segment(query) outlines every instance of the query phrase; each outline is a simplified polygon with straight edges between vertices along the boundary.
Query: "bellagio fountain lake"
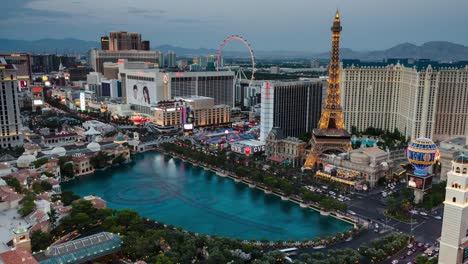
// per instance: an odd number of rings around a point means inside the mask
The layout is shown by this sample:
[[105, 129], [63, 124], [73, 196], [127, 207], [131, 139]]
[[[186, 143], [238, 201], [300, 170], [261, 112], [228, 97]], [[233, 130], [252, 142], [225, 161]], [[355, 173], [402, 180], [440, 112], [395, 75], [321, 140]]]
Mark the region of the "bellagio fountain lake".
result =
[[221, 177], [212, 172], [186, 162], [166, 156], [160, 153], [149, 152], [137, 156], [132, 163], [97, 172], [93, 175], [80, 178], [63, 184], [62, 189], [70, 190], [82, 196], [94, 194], [106, 200], [108, 208], [119, 209], [127, 208], [138, 212], [142, 216], [153, 220], [185, 229], [196, 233], [242, 239], [271, 240], [302, 240], [331, 235], [351, 229], [353, 225], [329, 216], [323, 216], [318, 212], [311, 209], [301, 208], [298, 204], [288, 201], [284, 201], [272, 194], [265, 194], [261, 190], [250, 188], [243, 183], [237, 183], [229, 178]]

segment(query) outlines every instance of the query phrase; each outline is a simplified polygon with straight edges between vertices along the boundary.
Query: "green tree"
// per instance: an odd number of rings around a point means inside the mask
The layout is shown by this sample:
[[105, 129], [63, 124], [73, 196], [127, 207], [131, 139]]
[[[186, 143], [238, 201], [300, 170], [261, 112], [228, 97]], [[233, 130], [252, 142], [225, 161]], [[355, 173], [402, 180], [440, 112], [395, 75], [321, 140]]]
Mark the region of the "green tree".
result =
[[63, 191], [61, 194], [61, 200], [65, 206], [67, 206], [71, 204], [74, 201], [80, 198], [79, 197], [79, 196], [75, 194], [71, 191], [67, 190], [68, 191]]
[[35, 167], [35, 168], [39, 168], [43, 165], [47, 163], [48, 159], [49, 158], [44, 158], [46, 157], [42, 158], [36, 160], [32, 162]]
[[419, 255], [418, 255], [415, 260], [415, 263], [418, 264], [428, 264], [432, 263], [427, 256]]
[[31, 243], [32, 251], [35, 252], [46, 249], [49, 245], [51, 245], [53, 241], [53, 237], [52, 234], [43, 232], [41, 231], [36, 231], [31, 234]]
[[74, 177], [74, 174], [73, 165], [71, 162], [63, 165], [63, 167], [61, 167], [61, 173], [63, 177], [67, 177], [69, 178]]
[[170, 258], [165, 255], [161, 253], [156, 256], [156, 260], [155, 263], [158, 264], [171, 264], [173, 263]]
[[29, 194], [27, 194], [20, 202], [21, 206], [18, 210], [18, 212], [21, 216], [25, 216], [29, 214], [35, 210], [36, 208], [36, 206], [34, 202], [35, 198], [35, 195], [31, 193]]
[[16, 178], [10, 177], [12, 178], [8, 177], [10, 178], [6, 178], [5, 181], [6, 182], [8, 186], [12, 187], [17, 193], [21, 193], [23, 192], [23, 188], [21, 186], [19, 182]]
[[42, 186], [40, 182], [34, 182], [32, 186], [33, 191], [37, 194], [42, 193], [44, 191]]
[[52, 208], [51, 209], [49, 213], [48, 211], [49, 222], [52, 228], [56, 228], [55, 227], [57, 223], [58, 217], [56, 213], [56, 210]]

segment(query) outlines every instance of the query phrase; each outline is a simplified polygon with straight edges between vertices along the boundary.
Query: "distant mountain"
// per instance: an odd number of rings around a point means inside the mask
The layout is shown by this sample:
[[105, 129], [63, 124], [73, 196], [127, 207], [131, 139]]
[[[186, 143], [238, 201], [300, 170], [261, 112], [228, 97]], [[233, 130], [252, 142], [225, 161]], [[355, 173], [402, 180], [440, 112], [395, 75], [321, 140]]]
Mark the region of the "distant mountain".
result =
[[[449, 60], [453, 61], [468, 60], [468, 47], [463, 45], [442, 41], [431, 41], [418, 46], [410, 43], [403, 43], [385, 50], [363, 52], [345, 48], [341, 49], [341, 58], [346, 59], [361, 59], [378, 60], [386, 58], [424, 58], [438, 60]], [[100, 48], [100, 43], [96, 41], [87, 41], [70, 38], [64, 39], [45, 39], [30, 41], [20, 40], [0, 39], [0, 52], [8, 53], [13, 52], [46, 53], [70, 54], [77, 53], [85, 54], [90, 48]], [[268, 51], [255, 50], [255, 56], [258, 58], [311, 58], [328, 59], [330, 55], [329, 51], [320, 53], [316, 53], [308, 51], [288, 51], [284, 50]], [[187, 56], [208, 55], [217, 53], [217, 49], [197, 48], [199, 49], [179, 47], [168, 45], [151, 47], [164, 52], [173, 51], [179, 56]], [[247, 51], [223, 51], [223, 55], [233, 57], [245, 57]]]
[[[388, 58], [412, 58], [419, 59], [423, 58], [437, 60], [457, 61], [468, 60], [468, 47], [463, 45], [442, 41], [434, 41], [430, 42], [427, 42], [419, 46], [409, 43], [402, 43], [386, 50], [365, 52], [358, 52], [348, 49], [341, 49], [341, 58], [348, 59], [359, 59], [378, 60]], [[317, 54], [314, 57], [321, 58], [329, 58], [329, 52]]]

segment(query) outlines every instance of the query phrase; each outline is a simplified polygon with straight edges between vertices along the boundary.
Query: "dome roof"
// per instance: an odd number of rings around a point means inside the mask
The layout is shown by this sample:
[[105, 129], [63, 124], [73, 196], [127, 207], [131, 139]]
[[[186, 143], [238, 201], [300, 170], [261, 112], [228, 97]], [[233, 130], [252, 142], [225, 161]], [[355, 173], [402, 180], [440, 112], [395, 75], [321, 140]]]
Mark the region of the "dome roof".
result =
[[25, 154], [21, 155], [17, 160], [17, 163], [30, 163], [36, 160], [35, 156], [30, 154]]
[[99, 152], [101, 150], [101, 146], [97, 143], [96, 142], [92, 142], [87, 145], [87, 149], [88, 149], [93, 152]]
[[121, 134], [117, 135], [114, 139], [114, 143], [121, 144], [125, 143], [126, 141], [125, 137], [122, 135]]
[[98, 131], [92, 126], [91, 126], [89, 130], [85, 132], [85, 135], [88, 135], [86, 136], [91, 135], [89, 136], [95, 135], [99, 135], [102, 133]]
[[468, 156], [466, 156], [462, 154], [463, 155], [460, 155], [454, 158], [456, 159], [452, 160], [456, 163], [463, 164], [468, 164]]
[[54, 155], [63, 156], [67, 153], [66, 152], [65, 148], [61, 147], [55, 147], [50, 153]]

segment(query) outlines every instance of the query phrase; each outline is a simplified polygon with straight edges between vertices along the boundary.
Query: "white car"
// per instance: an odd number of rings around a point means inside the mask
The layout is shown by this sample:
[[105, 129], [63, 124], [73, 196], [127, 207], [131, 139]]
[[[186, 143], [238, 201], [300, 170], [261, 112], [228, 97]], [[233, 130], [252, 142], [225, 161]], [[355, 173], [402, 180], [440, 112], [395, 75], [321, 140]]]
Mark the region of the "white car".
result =
[[355, 215], [357, 214], [353, 211], [349, 210], [348, 213], [350, 213], [351, 215]]
[[424, 212], [420, 212], [421, 215], [425, 216], [429, 215], [428, 214]]
[[440, 220], [443, 218], [440, 216], [434, 216], [435, 219]]
[[395, 264], [399, 263], [399, 261], [395, 259], [396, 260], [392, 260], [392, 262], [390, 263]]

